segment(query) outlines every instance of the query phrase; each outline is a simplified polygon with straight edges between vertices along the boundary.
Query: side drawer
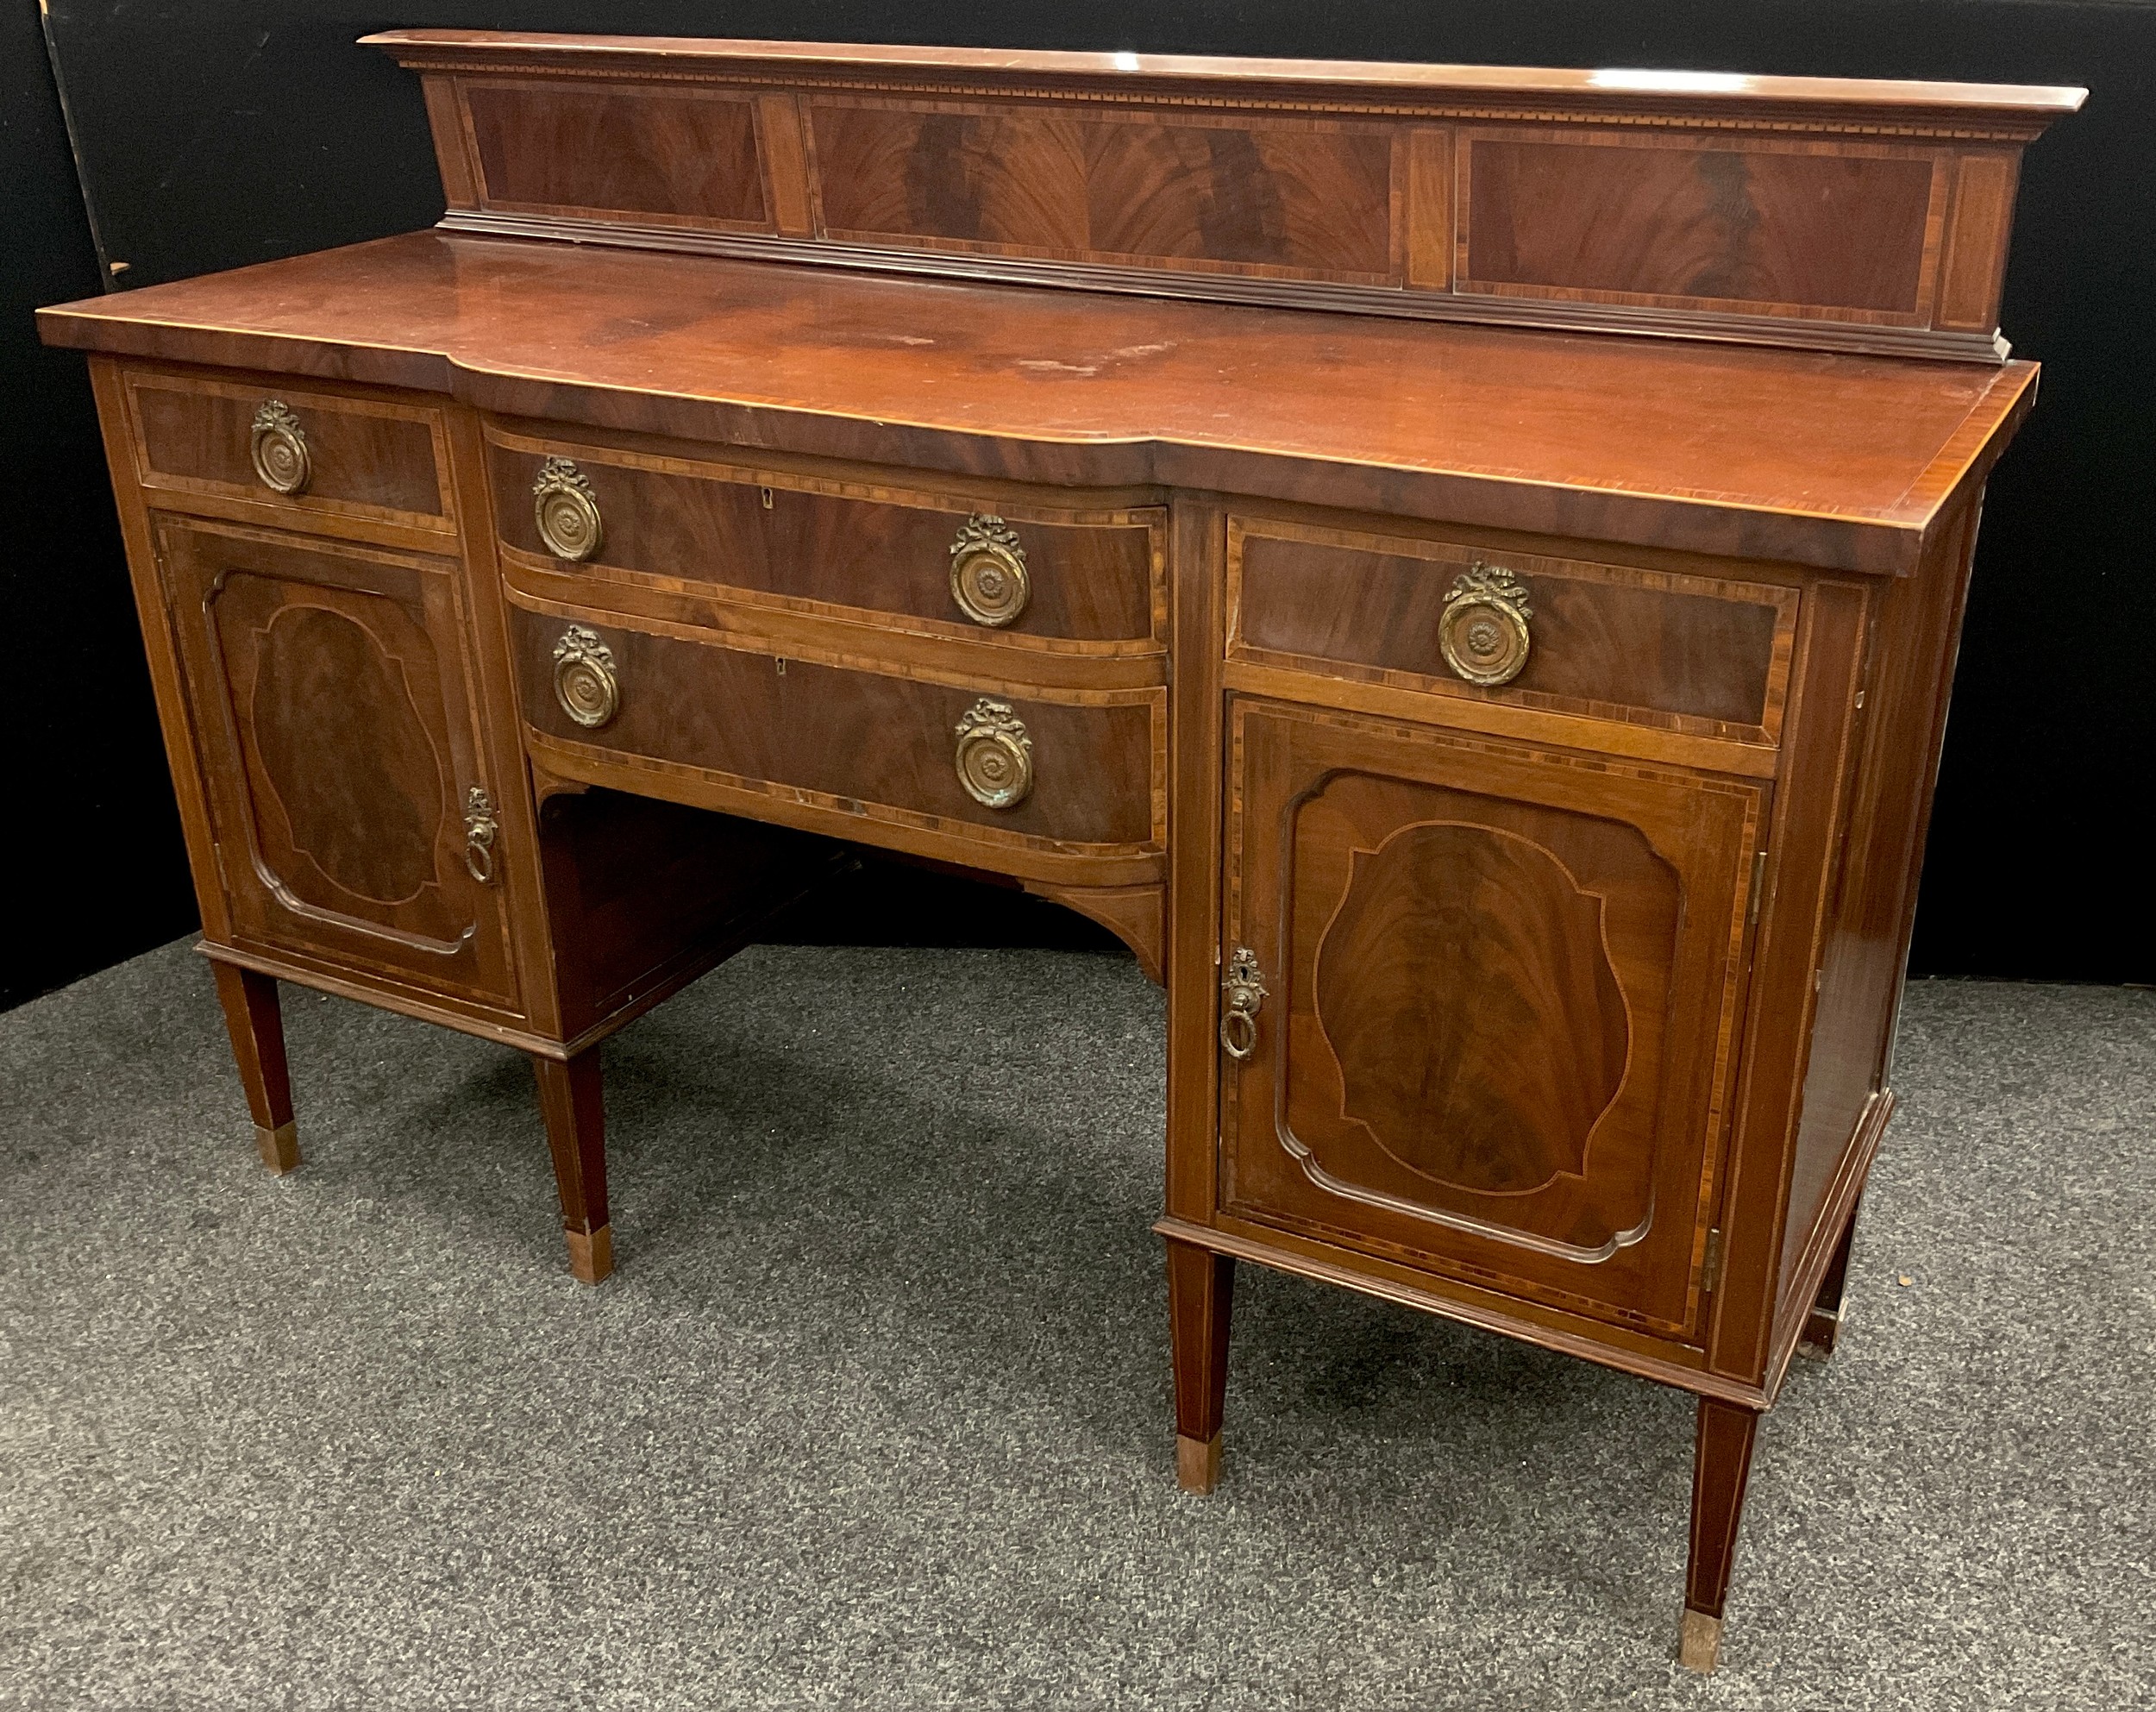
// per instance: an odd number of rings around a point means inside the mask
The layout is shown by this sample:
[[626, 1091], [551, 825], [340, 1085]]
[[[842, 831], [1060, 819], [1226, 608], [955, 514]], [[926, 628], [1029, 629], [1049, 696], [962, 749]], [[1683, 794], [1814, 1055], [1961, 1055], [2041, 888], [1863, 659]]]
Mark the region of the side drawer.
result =
[[[1077, 501], [1046, 493], [1019, 501], [894, 486], [857, 477], [672, 457], [514, 434], [490, 423], [490, 473], [498, 536], [511, 558], [575, 569], [594, 580], [717, 592], [755, 605], [893, 622], [924, 633], [983, 636], [1023, 649], [1106, 655], [1157, 653], [1164, 644], [1166, 509], [1157, 505]], [[551, 542], [542, 533], [541, 512], [552, 508]]]
[[307, 391], [271, 379], [256, 384], [136, 369], [127, 373], [124, 386], [140, 482], [167, 502], [189, 495], [268, 505], [298, 524], [307, 516], [353, 517], [445, 533], [455, 530], [442, 412], [427, 406]]
[[1165, 691], [1156, 688], [1092, 690], [1029, 688], [943, 674], [904, 675], [868, 662], [784, 655], [754, 637], [730, 631], [723, 642], [689, 627], [518, 601], [510, 612], [520, 706], [533, 756], [555, 773], [1029, 877], [1098, 884], [1138, 883], [1158, 878], [1165, 834]]
[[[1228, 523], [1229, 660], [1451, 697], [1480, 699], [1763, 746], [1777, 744], [1789, 683], [1799, 597], [1796, 588], [1318, 526], [1282, 519], [1238, 515]], [[1480, 650], [1496, 673], [1514, 666], [1521, 635], [1526, 658], [1503, 682], [1471, 681]], [[1520, 631], [1496, 605], [1476, 599], [1478, 579], [1521, 610]], [[1464, 669], [1447, 655], [1444, 634], [1448, 625]]]

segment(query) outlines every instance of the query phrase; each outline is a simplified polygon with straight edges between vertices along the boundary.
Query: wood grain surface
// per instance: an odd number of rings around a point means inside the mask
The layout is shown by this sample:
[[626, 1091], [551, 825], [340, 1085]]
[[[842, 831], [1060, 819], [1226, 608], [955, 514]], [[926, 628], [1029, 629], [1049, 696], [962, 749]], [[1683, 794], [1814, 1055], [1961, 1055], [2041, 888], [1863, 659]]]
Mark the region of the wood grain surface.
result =
[[[1030, 505], [931, 488], [649, 455], [561, 439], [535, 440], [498, 429], [492, 435], [496, 526], [504, 545], [534, 560], [552, 560], [534, 522], [533, 482], [546, 456], [568, 456], [592, 486], [605, 531], [599, 552], [577, 566], [579, 576], [610, 580], [623, 571], [649, 586], [704, 588], [802, 611], [913, 619], [959, 634], [1023, 643], [1159, 646], [1166, 519], [1164, 507], [1075, 504], [1069, 492], [1037, 492]], [[1013, 532], [1029, 577], [1029, 597], [1017, 618], [993, 630], [976, 623], [956, 604], [952, 587], [952, 547], [975, 517], [994, 517]]]
[[2033, 399], [2035, 366], [1921, 363], [1684, 342], [1507, 330], [846, 274], [833, 271], [423, 233], [41, 311], [51, 341], [154, 358], [248, 365], [411, 387], [516, 415], [1027, 481], [1212, 489], [1498, 527], [1883, 573], [1912, 572], [1946, 505], [1978, 481]]
[[839, 72], [902, 69], [969, 78], [1105, 78], [1128, 88], [1232, 86], [1260, 90], [1282, 85], [1385, 93], [1446, 91], [1482, 97], [1576, 95], [1621, 104], [1628, 98], [1708, 115], [1731, 108], [1769, 109], [1777, 103], [1855, 112], [1921, 109], [2038, 122], [2077, 110], [2087, 91], [2072, 88], [1919, 80], [1833, 78], [1294, 59], [1032, 50], [909, 44], [868, 44], [453, 29], [404, 29], [380, 32], [360, 40], [392, 53], [406, 66], [555, 66], [581, 71], [745, 71], [769, 66], [800, 77], [821, 66]]
[[[423, 68], [453, 216], [525, 235], [435, 230], [41, 312], [47, 339], [90, 349], [147, 647], [211, 956], [265, 1160], [298, 1161], [275, 984], [290, 979], [487, 1036], [535, 1058], [573, 1272], [596, 1282], [613, 1264], [597, 1041], [748, 940], [759, 921], [874, 846], [1023, 884], [1109, 925], [1169, 986], [1166, 1203], [1179, 1478], [1207, 1490], [1220, 1469], [1234, 1265], [1245, 1259], [1388, 1297], [1701, 1395], [1683, 1658], [1712, 1667], [1757, 1425], [1801, 1336], [1830, 1323], [1855, 1207], [1891, 1111], [1890, 1046], [1984, 480], [2034, 398], [2034, 366], [1990, 360], [2020, 150], [2078, 91], [433, 34], [379, 39]], [[1695, 336], [1776, 319], [1846, 342], [1934, 340], [1932, 359], [1330, 313], [1377, 292]], [[1504, 684], [1464, 682], [1438, 645], [1453, 588], [1482, 568], [1517, 610], [1530, 650]], [[314, 467], [301, 494], [267, 492], [248, 457], [254, 411], [273, 397], [299, 418]], [[546, 463], [596, 509], [601, 540], [583, 561], [549, 549], [532, 511]], [[960, 601], [951, 549], [987, 532], [991, 596], [1026, 578], [1025, 606], [1000, 628]], [[877, 273], [777, 260], [787, 244], [881, 258]]]
[[1997, 294], [2020, 149], [2082, 96], [2078, 90], [1830, 82], [1689, 74], [1214, 60], [402, 31], [370, 39], [423, 73], [448, 204], [443, 227], [861, 267], [1428, 318], [1620, 330], [1997, 361]]
[[1764, 798], [1752, 787], [1238, 698], [1231, 706], [1228, 942], [1253, 948], [1269, 987], [1254, 1054], [1233, 1071], [1223, 1118], [1224, 1206], [1240, 1214], [1422, 1257], [1425, 1264], [1680, 1336], [1695, 1337], [1700, 1279], [1689, 1263], [1708, 1224], [1707, 1187], [1725, 1115], [1750, 866]]

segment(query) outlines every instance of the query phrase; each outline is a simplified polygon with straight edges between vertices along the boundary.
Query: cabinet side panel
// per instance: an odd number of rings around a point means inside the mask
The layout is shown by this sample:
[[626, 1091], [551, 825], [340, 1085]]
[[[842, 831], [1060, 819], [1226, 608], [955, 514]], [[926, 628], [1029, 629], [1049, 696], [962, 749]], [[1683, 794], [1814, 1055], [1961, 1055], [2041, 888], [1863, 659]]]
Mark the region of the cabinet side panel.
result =
[[424, 97], [446, 204], [449, 209], [471, 210], [479, 206], [477, 183], [454, 79], [447, 75], [429, 74], [422, 78]]
[[231, 913], [220, 881], [194, 725], [185, 694], [144, 497], [136, 481], [137, 454], [129, 439], [129, 417], [121, 365], [110, 357], [94, 355], [90, 359], [91, 376], [167, 760], [172, 777], [204, 932], [211, 940], [229, 940]]
[[1846, 804], [1856, 734], [1854, 712], [1870, 594], [1846, 581], [1821, 580], [1804, 596], [1793, 679], [1796, 687], [1784, 740], [1784, 760], [1769, 839], [1728, 1171], [1720, 1217], [1725, 1259], [1713, 1307], [1708, 1343], [1711, 1371], [1755, 1384], [1766, 1373], [1792, 1144], [1819, 995], [1815, 983], [1827, 935], [1836, 853], [1847, 820]]
[[1866, 1108], [1883, 1082], [1908, 950], [1923, 840], [1936, 778], [1975, 534], [1977, 504], [1974, 502], [1940, 537], [1918, 576], [1886, 584], [1878, 598], [1846, 837], [1842, 848], [1823, 953], [1818, 1010], [1795, 1147], [1779, 1273], [1775, 1350], [1784, 1359], [1806, 1314], [1805, 1282], [1816, 1275], [1836, 1237], [1842, 1198], [1832, 1195], [1852, 1149], [1858, 1144]]

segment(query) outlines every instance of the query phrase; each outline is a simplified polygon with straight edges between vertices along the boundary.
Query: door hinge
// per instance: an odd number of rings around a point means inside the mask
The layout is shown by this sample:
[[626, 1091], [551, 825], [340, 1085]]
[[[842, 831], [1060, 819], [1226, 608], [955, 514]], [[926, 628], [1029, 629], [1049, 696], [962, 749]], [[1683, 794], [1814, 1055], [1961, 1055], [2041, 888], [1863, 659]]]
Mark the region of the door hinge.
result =
[[1763, 902], [1768, 851], [1763, 847], [1754, 856], [1747, 912], [1748, 924], [1756, 925], [1759, 918]]
[[1723, 1254], [1723, 1238], [1720, 1227], [1711, 1227], [1707, 1236], [1702, 1265], [1701, 1289], [1703, 1294], [1712, 1294], [1719, 1285]]

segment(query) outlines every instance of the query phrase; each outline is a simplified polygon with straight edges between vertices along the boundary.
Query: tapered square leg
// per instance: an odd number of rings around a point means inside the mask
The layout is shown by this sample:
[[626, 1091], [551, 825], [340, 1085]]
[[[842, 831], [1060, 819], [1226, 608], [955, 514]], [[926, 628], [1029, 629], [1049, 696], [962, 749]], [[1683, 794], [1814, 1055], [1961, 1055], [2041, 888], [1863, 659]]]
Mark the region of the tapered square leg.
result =
[[255, 1128], [263, 1161], [271, 1171], [282, 1175], [299, 1164], [285, 1048], [277, 984], [273, 978], [214, 960], [212, 967], [236, 1063]]
[[1198, 1493], [1211, 1492], [1218, 1479], [1234, 1269], [1234, 1259], [1172, 1239], [1167, 1242], [1177, 1436], [1177, 1477], [1182, 1489]]
[[593, 1048], [566, 1061], [535, 1055], [531, 1057], [553, 1157], [573, 1276], [586, 1284], [597, 1284], [611, 1274], [613, 1264], [606, 1188], [602, 1078], [598, 1049]]
[[1717, 1662], [1726, 1600], [1758, 1419], [1759, 1411], [1702, 1396], [1699, 1403], [1686, 1596], [1680, 1652], [1681, 1663], [1696, 1671], [1711, 1674]]
[[1857, 1219], [1861, 1205], [1861, 1198], [1852, 1207], [1800, 1338], [1799, 1351], [1823, 1359], [1832, 1355], [1844, 1320], [1846, 1281]]

